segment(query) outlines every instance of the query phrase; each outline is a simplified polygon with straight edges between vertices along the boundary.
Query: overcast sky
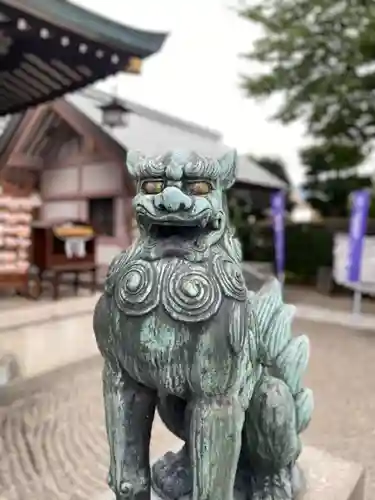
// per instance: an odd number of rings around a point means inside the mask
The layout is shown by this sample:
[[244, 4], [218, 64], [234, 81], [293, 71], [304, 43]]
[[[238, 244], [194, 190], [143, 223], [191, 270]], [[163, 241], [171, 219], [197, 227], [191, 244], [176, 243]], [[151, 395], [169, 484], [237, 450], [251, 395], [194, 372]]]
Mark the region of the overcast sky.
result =
[[[280, 157], [287, 163], [293, 182], [298, 183], [302, 180], [303, 173], [298, 158], [298, 150], [305, 142], [303, 125], [299, 124], [287, 127], [268, 121], [275, 107], [275, 101], [261, 104], [245, 98], [239, 87], [239, 74], [257, 69], [239, 58], [239, 54], [248, 51], [253, 41], [260, 34], [257, 27], [239, 18], [230, 6], [236, 0], [74, 0], [78, 4], [123, 23], [145, 29], [170, 32], [170, 36], [161, 53], [148, 59], [144, 66], [141, 76], [124, 75], [118, 78], [118, 91], [120, 95], [145, 105], [217, 130], [223, 134], [224, 141], [230, 146], [236, 147], [240, 153], [250, 152], [259, 155], [271, 155]], [[101, 86], [108, 90], [113, 90], [115, 86], [114, 80], [110, 79]]]

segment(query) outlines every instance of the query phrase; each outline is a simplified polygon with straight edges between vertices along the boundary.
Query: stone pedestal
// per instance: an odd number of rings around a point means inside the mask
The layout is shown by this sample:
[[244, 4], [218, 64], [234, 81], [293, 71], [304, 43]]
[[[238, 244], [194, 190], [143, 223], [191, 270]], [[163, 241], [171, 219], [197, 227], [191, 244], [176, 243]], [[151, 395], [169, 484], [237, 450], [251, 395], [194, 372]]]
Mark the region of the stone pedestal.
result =
[[[345, 461], [341, 459], [334, 457], [327, 453], [312, 447], [305, 447], [299, 461], [301, 467], [304, 473], [307, 486], [306, 491], [301, 497], [301, 500], [365, 500], [365, 475], [363, 467], [355, 463]], [[107, 493], [96, 500], [115, 500], [112, 494]], [[152, 500], [162, 500], [159, 496], [153, 493]], [[240, 497], [235, 500], [243, 500]]]
[[333, 456], [327, 453], [312, 447], [305, 447], [299, 461], [301, 467], [305, 475], [307, 486], [306, 492], [302, 498], [304, 500], [365, 500], [365, 473], [364, 468], [360, 465], [352, 462], [348, 462]]

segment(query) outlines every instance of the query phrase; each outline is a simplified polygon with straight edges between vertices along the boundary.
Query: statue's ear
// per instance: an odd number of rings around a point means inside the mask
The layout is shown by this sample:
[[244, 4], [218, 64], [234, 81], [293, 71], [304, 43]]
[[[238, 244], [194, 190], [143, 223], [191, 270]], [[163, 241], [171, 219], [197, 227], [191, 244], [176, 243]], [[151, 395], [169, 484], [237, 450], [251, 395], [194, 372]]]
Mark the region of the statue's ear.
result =
[[133, 177], [137, 177], [137, 167], [138, 165], [141, 161], [143, 157], [139, 151], [131, 150], [127, 152], [126, 159], [126, 163], [129, 174]]
[[218, 160], [220, 165], [220, 178], [225, 190], [230, 188], [234, 184], [236, 176], [237, 158], [237, 151], [234, 149], [227, 153]]

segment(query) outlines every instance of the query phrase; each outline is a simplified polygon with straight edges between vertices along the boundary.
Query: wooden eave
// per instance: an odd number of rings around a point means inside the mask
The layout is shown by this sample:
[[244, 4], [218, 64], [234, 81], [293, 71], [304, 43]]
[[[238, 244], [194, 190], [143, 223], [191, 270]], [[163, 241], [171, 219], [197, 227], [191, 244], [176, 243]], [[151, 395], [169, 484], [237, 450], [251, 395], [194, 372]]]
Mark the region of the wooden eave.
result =
[[157, 52], [166, 38], [165, 34], [147, 32], [120, 25], [63, 0], [0, 0], [0, 116], [19, 112], [42, 103], [47, 102], [120, 71], [137, 72], [137, 62]]

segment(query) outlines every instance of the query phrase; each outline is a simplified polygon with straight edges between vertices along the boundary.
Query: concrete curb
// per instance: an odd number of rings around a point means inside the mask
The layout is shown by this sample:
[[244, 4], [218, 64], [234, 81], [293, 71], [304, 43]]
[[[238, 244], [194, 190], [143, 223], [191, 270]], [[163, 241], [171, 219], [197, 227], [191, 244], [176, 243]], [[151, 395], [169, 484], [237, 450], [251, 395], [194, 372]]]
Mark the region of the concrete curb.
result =
[[48, 303], [34, 303], [29, 306], [26, 306], [12, 310], [0, 313], [0, 334], [7, 331], [31, 326], [42, 323], [58, 320], [90, 313], [92, 313], [100, 294], [96, 294], [88, 297], [78, 297], [63, 299], [59, 301]]
[[[94, 366], [100, 367], [102, 363], [102, 358], [100, 354], [98, 354], [54, 369], [29, 378], [22, 378], [16, 381], [0, 387], [0, 407], [8, 406], [18, 400], [23, 399], [40, 390], [51, 388], [57, 384], [60, 380], [66, 380], [67, 375], [72, 376], [75, 374]], [[0, 500], [3, 500], [1, 496], [0, 495]]]
[[330, 309], [313, 306], [309, 306], [304, 304], [296, 305], [297, 309], [296, 314], [296, 318], [304, 320], [341, 326], [347, 328], [351, 328], [357, 330], [363, 330], [375, 332], [375, 315], [363, 314], [357, 316], [349, 312], [341, 311], [334, 311]]
[[[0, 313], [0, 334], [12, 330], [35, 325], [46, 322], [59, 320], [92, 313], [100, 293], [91, 296], [74, 298], [62, 299], [60, 301], [49, 303], [33, 303], [32, 305]], [[357, 330], [375, 331], [375, 315], [363, 314], [356, 316], [349, 312], [333, 310], [325, 308], [296, 303], [296, 318], [298, 319], [347, 327]]]

